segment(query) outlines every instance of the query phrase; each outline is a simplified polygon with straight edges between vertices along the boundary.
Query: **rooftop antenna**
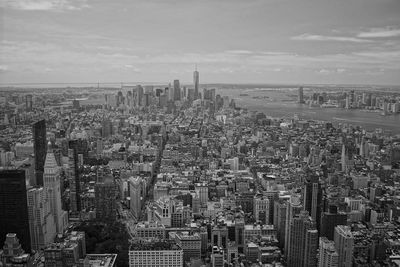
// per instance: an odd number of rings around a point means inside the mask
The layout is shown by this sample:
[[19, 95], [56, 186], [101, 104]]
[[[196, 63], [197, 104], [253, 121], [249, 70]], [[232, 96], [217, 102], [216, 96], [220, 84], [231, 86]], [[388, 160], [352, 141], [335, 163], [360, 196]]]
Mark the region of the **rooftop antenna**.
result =
[[197, 62], [195, 65], [195, 71], [197, 71]]

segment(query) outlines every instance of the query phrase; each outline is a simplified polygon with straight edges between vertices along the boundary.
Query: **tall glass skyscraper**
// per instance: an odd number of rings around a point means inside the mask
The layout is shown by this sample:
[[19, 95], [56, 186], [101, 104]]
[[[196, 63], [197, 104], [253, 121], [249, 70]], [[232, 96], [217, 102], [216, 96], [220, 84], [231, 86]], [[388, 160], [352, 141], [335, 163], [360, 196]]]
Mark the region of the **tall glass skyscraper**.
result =
[[32, 129], [32, 130], [34, 145], [35, 168], [36, 185], [41, 186], [43, 186], [43, 176], [44, 168], [46, 153], [47, 149], [46, 148], [47, 143], [46, 140], [46, 123], [44, 119], [33, 124]]
[[23, 249], [27, 252], [31, 252], [31, 245], [28, 213], [27, 192], [25, 176], [25, 170], [1, 170], [0, 173], [0, 244], [4, 244], [7, 233], [16, 233], [20, 240]]

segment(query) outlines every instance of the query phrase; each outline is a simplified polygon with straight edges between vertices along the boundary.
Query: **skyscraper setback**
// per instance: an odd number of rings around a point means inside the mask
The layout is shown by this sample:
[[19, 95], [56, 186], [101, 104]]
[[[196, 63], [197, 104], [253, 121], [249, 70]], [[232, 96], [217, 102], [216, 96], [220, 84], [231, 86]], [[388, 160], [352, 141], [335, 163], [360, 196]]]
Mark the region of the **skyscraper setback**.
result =
[[37, 122], [32, 125], [32, 129], [34, 148], [35, 173], [36, 181], [36, 185], [41, 186], [43, 186], [43, 178], [44, 166], [46, 154], [46, 123], [44, 119]]
[[25, 172], [22, 170], [1, 170], [0, 173], [0, 244], [4, 244], [4, 241], [8, 233], [16, 233], [20, 238], [22, 248], [27, 252], [31, 252], [31, 241], [30, 237], [28, 213], [27, 195], [27, 191], [25, 177]]

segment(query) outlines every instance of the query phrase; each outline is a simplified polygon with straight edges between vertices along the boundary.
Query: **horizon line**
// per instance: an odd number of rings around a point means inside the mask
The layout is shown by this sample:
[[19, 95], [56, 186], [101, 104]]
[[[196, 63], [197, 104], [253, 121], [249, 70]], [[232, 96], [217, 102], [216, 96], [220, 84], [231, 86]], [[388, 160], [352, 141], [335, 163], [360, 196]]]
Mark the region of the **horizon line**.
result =
[[[132, 84], [139, 85], [143, 84], [148, 85], [167, 85], [171, 82], [151, 82], [125, 81], [119, 82], [20, 82], [0, 83], [0, 88], [11, 87], [25, 86], [32, 85], [93, 85], [93, 87], [103, 85], [107, 85], [132, 86]], [[240, 83], [218, 82], [208, 82], [204, 83], [200, 83], [199, 85], [266, 85], [273, 86], [271, 85], [286, 86], [358, 86], [367, 86], [386, 87], [384, 86], [400, 87], [400, 84], [373, 84], [351, 83], [289, 83], [273, 82], [269, 83], [267, 82], [246, 82]], [[192, 84], [192, 82], [181, 82], [182, 85], [187, 85]], [[63, 88], [62, 86], [57, 88]]]

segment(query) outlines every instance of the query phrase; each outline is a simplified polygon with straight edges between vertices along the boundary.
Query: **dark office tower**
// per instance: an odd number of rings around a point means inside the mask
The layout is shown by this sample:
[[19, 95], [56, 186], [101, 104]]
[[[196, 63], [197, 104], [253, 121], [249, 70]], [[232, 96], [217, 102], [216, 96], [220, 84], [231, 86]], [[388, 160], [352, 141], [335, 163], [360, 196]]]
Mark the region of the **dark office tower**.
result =
[[316, 230], [314, 222], [310, 216], [309, 217], [308, 211], [302, 211], [299, 215], [293, 218], [290, 224], [289, 229], [290, 241], [289, 249], [287, 252], [287, 267], [316, 267], [317, 265], [318, 234], [318, 231]]
[[174, 80], [174, 101], [181, 100], [181, 93], [180, 84], [179, 80]]
[[1, 170], [0, 173], [0, 244], [4, 244], [7, 233], [16, 233], [20, 239], [22, 247], [26, 252], [31, 252], [31, 245], [28, 214], [27, 191], [25, 177], [25, 170]]
[[69, 140], [68, 159], [68, 177], [70, 184], [70, 200], [71, 204], [70, 208], [73, 213], [77, 213], [81, 211], [80, 186], [80, 179], [78, 159], [78, 140]]
[[298, 102], [300, 103], [304, 103], [304, 98], [303, 87], [300, 87], [299, 89]]
[[197, 65], [196, 68], [193, 74], [194, 88], [194, 99], [198, 99], [199, 97], [199, 72], [197, 70]]
[[308, 177], [306, 179], [304, 187], [304, 210], [307, 210], [316, 224], [318, 231], [319, 229], [320, 219], [322, 208], [322, 190], [318, 175], [314, 174], [315, 173], [310, 173]]
[[321, 218], [321, 223], [320, 228], [321, 226], [320, 236], [322, 237], [326, 237], [330, 240], [334, 240], [334, 235], [335, 227], [338, 225], [347, 225], [347, 215], [346, 213], [338, 212], [338, 209], [336, 205], [330, 205], [329, 207], [329, 211], [327, 212], [323, 212]]
[[33, 137], [34, 141], [35, 173], [36, 181], [36, 185], [41, 186], [43, 186], [43, 178], [44, 166], [46, 154], [47, 149], [46, 148], [47, 143], [46, 140], [46, 125], [45, 120], [41, 120], [33, 124], [32, 129]]
[[27, 96], [26, 94], [26, 110], [28, 111], [32, 111], [33, 107], [33, 99], [32, 95], [28, 94]]

